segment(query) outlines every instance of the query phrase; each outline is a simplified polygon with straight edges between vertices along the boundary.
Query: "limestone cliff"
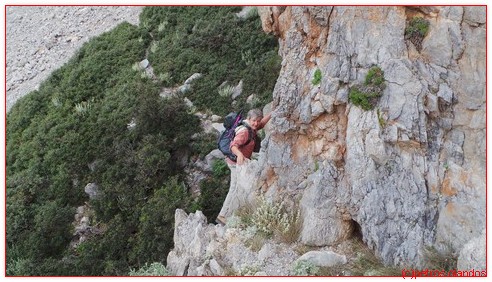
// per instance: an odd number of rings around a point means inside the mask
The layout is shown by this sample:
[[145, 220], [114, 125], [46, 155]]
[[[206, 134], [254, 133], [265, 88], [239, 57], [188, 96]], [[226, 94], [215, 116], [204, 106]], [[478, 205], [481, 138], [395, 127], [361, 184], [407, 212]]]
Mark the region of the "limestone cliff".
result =
[[[434, 245], [439, 249], [449, 248], [458, 253], [466, 243], [481, 234], [485, 227], [485, 106], [486, 52], [485, 7], [265, 7], [260, 9], [264, 31], [278, 35], [283, 64], [274, 92], [274, 113], [265, 151], [258, 165], [262, 173], [259, 179], [262, 189], [274, 198], [284, 195], [300, 195], [305, 219], [301, 239], [305, 244], [320, 245], [332, 244], [347, 238], [355, 224], [360, 225], [363, 239], [387, 264], [418, 263], [424, 246]], [[350, 87], [362, 82], [371, 66], [379, 66], [384, 72], [386, 87], [375, 110], [365, 111], [347, 101]], [[418, 16], [429, 21], [429, 30], [419, 51], [412, 43], [405, 40], [405, 29], [410, 19]], [[320, 85], [313, 85], [312, 79], [317, 68], [323, 73]]]
[[[304, 7], [259, 7], [264, 31], [277, 35], [280, 43], [279, 52], [283, 59], [281, 71], [273, 93], [272, 116], [259, 158], [250, 162], [240, 170], [241, 198], [252, 199], [255, 194], [262, 193], [271, 199], [300, 204], [303, 220], [300, 243], [315, 246], [335, 246], [358, 232], [364, 241], [386, 265], [421, 265], [424, 247], [432, 246], [441, 251], [447, 250], [456, 254], [476, 252], [483, 257], [486, 206], [485, 163], [486, 131], [485, 120], [486, 42], [486, 7], [389, 7]], [[384, 71], [385, 89], [372, 110], [364, 110], [352, 103], [348, 95], [352, 88], [363, 83], [373, 65]], [[405, 39], [405, 30], [412, 18], [421, 17], [429, 22], [428, 34], [417, 44]], [[478, 264], [467, 265], [486, 268], [481, 257]], [[314, 83], [315, 73], [321, 73], [321, 81]]]

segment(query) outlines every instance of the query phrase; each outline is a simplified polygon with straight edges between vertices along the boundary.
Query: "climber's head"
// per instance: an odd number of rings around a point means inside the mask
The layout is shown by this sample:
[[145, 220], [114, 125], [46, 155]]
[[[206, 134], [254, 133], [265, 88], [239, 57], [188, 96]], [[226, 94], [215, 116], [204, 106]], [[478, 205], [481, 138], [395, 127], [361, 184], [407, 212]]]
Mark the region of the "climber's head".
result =
[[263, 115], [262, 111], [259, 109], [253, 109], [249, 111], [247, 115], [247, 122], [250, 127], [255, 130], [258, 130], [259, 125], [260, 126]]

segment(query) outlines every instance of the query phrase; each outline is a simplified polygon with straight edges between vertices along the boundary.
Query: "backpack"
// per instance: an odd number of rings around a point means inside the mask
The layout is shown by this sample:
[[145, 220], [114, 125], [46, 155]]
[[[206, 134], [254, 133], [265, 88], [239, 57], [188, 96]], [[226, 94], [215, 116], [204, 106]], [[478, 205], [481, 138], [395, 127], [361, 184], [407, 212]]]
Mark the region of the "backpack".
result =
[[243, 123], [242, 110], [238, 113], [229, 113], [225, 118], [223, 123], [225, 130], [220, 133], [218, 141], [218, 148], [224, 155], [230, 159], [235, 162], [237, 160], [237, 156], [231, 151], [230, 146], [231, 141], [233, 140], [236, 134], [236, 129], [240, 126], [245, 126], [248, 130], [249, 137], [247, 142], [241, 146], [245, 146], [248, 144], [255, 138], [255, 147], [254, 152], [259, 152], [261, 144], [258, 135], [254, 134], [251, 128]]

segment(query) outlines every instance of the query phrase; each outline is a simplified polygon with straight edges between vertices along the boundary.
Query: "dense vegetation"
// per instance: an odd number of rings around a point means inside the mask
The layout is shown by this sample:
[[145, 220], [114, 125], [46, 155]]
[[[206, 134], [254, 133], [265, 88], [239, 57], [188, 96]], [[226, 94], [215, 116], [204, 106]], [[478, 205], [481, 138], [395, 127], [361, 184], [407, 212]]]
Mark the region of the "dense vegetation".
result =
[[[243, 80], [245, 93], [259, 95], [259, 106], [271, 99], [273, 88], [279, 73], [280, 59], [277, 55], [277, 40], [261, 31], [261, 22], [255, 14], [250, 15], [247, 19], [238, 18], [235, 13], [241, 10], [236, 7], [206, 8], [172, 7], [165, 9], [154, 7], [145, 9], [141, 16], [141, 21], [150, 33], [154, 41], [149, 56], [158, 76], [162, 78], [165, 85], [173, 85], [177, 83], [181, 83], [194, 73], [202, 73], [206, 78], [198, 80], [188, 96], [199, 109], [211, 109], [214, 113], [222, 115], [227, 114], [230, 109], [230, 98], [217, 95], [219, 87], [224, 82], [231, 86], [237, 85], [239, 81]], [[245, 107], [246, 94], [242, 96], [236, 105], [236, 109]]]
[[[242, 20], [237, 17], [238, 7], [145, 7], [138, 27], [125, 23], [87, 43], [69, 62], [55, 72], [35, 91], [18, 101], [7, 115], [7, 275], [37, 276], [126, 275], [132, 270], [157, 262], [165, 264], [168, 251], [172, 248], [174, 211], [179, 207], [190, 212], [200, 208], [208, 217], [214, 217], [220, 208], [227, 189], [227, 171], [220, 167], [202, 185], [202, 197], [192, 198], [184, 181], [182, 159], [186, 156], [194, 158], [215, 147], [215, 140], [207, 137], [190, 138], [200, 130], [200, 122], [180, 98], [164, 99], [159, 96], [162, 87], [177, 87], [195, 72], [203, 75], [186, 95], [198, 109], [221, 115], [239, 108], [247, 108], [246, 97], [254, 93], [258, 95], [257, 107], [269, 102], [280, 66], [275, 39], [263, 33], [258, 15], [252, 14]], [[73, 222], [76, 208], [86, 203], [92, 209], [91, 225], [101, 231], [75, 247], [70, 247], [74, 230]], [[235, 86], [242, 79], [244, 84], [243, 93], [231, 107], [231, 98], [219, 96], [218, 89], [223, 82]], [[154, 80], [133, 65], [148, 57], [158, 79]], [[98, 196], [91, 200], [84, 191], [86, 183], [97, 183]], [[127, 126], [134, 121], [135, 127]]]

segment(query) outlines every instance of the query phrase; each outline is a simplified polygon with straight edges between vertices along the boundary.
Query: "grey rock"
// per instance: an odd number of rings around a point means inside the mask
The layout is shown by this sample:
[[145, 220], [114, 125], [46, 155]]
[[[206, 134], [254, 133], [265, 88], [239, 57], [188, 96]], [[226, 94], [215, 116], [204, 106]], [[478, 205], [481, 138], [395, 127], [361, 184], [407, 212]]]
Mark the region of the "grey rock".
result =
[[218, 132], [221, 132], [225, 130], [225, 128], [223, 124], [224, 123], [212, 123], [212, 127]]
[[480, 24], [485, 24], [486, 22], [486, 10], [484, 6], [465, 6], [464, 8], [464, 12], [463, 19], [471, 24], [473, 24], [477, 26]]
[[439, 89], [438, 93], [437, 91], [437, 96], [441, 98], [448, 103], [452, 103], [453, 95], [452, 89], [446, 84], [440, 84]]
[[350, 223], [344, 220], [336, 206], [336, 200], [335, 196], [338, 189], [336, 180], [338, 176], [335, 168], [330, 163], [320, 165], [319, 171], [314, 173], [311, 177], [312, 184], [306, 188], [300, 201], [302, 213], [304, 218], [300, 237], [300, 241], [304, 244], [318, 246], [332, 245], [345, 239], [350, 235], [351, 229]]
[[[335, 244], [351, 231], [353, 220], [360, 225], [363, 238], [386, 264], [417, 265], [423, 261], [419, 249], [429, 245], [450, 245], [456, 253], [485, 226], [485, 176], [483, 140], [485, 88], [485, 30], [483, 26], [483, 6], [473, 10], [457, 6], [421, 7], [421, 11], [430, 16], [430, 30], [424, 40], [421, 52], [407, 48], [403, 35], [407, 19], [404, 7], [337, 7], [310, 8], [304, 7], [287, 7], [283, 10], [266, 7], [261, 9], [262, 25], [265, 31], [281, 35], [279, 53], [283, 59], [282, 69], [272, 97], [276, 104], [271, 123], [272, 129], [268, 144], [259, 160], [261, 175], [262, 188], [273, 199], [294, 195], [300, 199], [304, 223], [300, 242], [313, 245]], [[379, 65], [385, 73], [386, 87], [376, 107], [384, 117], [385, 125], [380, 126], [376, 110], [364, 111], [348, 102], [348, 88], [363, 82], [369, 67]], [[312, 86], [310, 74], [317, 68], [324, 74], [320, 92]], [[329, 34], [322, 33], [324, 21], [316, 20], [323, 14], [329, 15]], [[326, 102], [334, 107], [325, 107], [320, 93], [334, 100]], [[390, 27], [380, 22], [392, 22]]]
[[206, 167], [205, 168], [204, 167], [205, 171], [212, 171], [213, 169], [213, 165], [216, 160], [223, 159], [224, 157], [223, 153], [218, 149], [214, 149], [216, 150], [211, 151], [205, 158]]
[[183, 99], [183, 100], [188, 108], [193, 108], [194, 106], [193, 102], [186, 97], [184, 98]]
[[141, 69], [146, 69], [150, 64], [148, 60], [149, 59], [146, 59], [142, 60], [139, 64], [139, 65]]
[[191, 85], [189, 84], [185, 84], [181, 86], [178, 89], [178, 90], [181, 94], [185, 94], [191, 90]]
[[212, 115], [211, 117], [211, 121], [214, 122], [219, 122], [222, 118], [220, 116], [216, 115]]
[[320, 267], [331, 267], [339, 265], [342, 265], [347, 263], [347, 259], [344, 255], [340, 255], [331, 251], [311, 251], [309, 252], [304, 254], [296, 261], [306, 261]]
[[246, 103], [247, 103], [252, 106], [254, 106], [257, 100], [258, 99], [256, 94], [253, 94], [247, 97], [249, 98], [247, 98]]
[[215, 259], [211, 259], [209, 263], [209, 266], [212, 273], [212, 275], [217, 276], [223, 276], [225, 274], [223, 269], [218, 263]]
[[85, 186], [84, 190], [86, 194], [88, 194], [90, 199], [96, 199], [99, 193], [99, 188], [97, 184], [95, 183], [89, 183]]
[[255, 8], [256, 10], [256, 7], [248, 6], [244, 6], [240, 12], [235, 15], [239, 18], [246, 19]]
[[483, 230], [480, 236], [475, 237], [465, 244], [460, 252], [458, 259], [457, 266], [458, 270], [467, 270], [465, 271], [473, 270], [477, 270], [481, 271], [486, 269], [486, 232], [487, 231]]
[[203, 75], [199, 73], [195, 73], [187, 79], [186, 80], [184, 83], [185, 84], [191, 84], [196, 80], [202, 77]]
[[446, 67], [451, 64], [452, 54], [452, 41], [449, 30], [450, 30], [450, 23], [447, 21], [440, 21], [435, 23], [433, 22], [431, 23], [428, 34], [423, 41], [421, 54], [426, 57], [436, 64], [442, 67]]
[[243, 82], [241, 79], [237, 86], [235, 86], [233, 91], [231, 95], [232, 99], [235, 100], [242, 94], [243, 88]]

